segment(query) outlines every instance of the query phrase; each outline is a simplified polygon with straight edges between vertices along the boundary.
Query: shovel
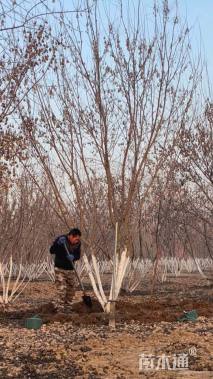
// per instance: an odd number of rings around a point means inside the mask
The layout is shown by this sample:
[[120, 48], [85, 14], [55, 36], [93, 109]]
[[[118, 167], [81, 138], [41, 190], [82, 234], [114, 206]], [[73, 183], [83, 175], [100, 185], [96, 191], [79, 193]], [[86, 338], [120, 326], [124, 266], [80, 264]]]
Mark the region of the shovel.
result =
[[75, 272], [77, 278], [82, 290], [83, 294], [82, 299], [86, 306], [90, 308], [92, 307], [92, 300], [90, 296], [88, 294], [87, 296], [84, 288], [83, 283], [82, 283], [77, 271], [73, 262], [72, 261], [73, 268]]
[[[86, 294], [83, 284], [81, 281], [81, 280], [76, 269], [73, 261], [72, 260], [72, 265], [76, 276], [81, 287], [83, 294], [82, 299], [86, 306], [90, 308], [92, 307], [92, 300], [90, 296]], [[68, 255], [69, 255], [69, 252], [67, 247], [65, 243], [64, 242], [64, 246]]]

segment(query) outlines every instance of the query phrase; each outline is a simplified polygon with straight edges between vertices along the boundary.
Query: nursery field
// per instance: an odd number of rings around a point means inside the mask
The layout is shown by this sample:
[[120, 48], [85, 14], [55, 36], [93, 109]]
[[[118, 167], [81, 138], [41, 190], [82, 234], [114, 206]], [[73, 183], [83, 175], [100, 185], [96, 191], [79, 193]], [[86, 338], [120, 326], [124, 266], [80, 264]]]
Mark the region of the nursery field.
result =
[[[81, 292], [77, 291], [74, 305], [72, 309], [63, 314], [55, 314], [52, 307], [51, 302], [55, 295], [54, 283], [49, 281], [35, 281], [30, 283], [14, 304], [10, 304], [6, 310], [0, 309], [0, 378], [4, 379], [9, 378], [23, 379], [27, 378], [38, 379], [83, 378], [91, 379], [106, 378], [110, 379], [149, 378], [213, 378], [213, 284], [210, 271], [208, 275], [209, 281], [198, 274], [184, 275], [177, 277], [168, 277], [165, 282], [157, 284], [155, 291], [151, 295], [149, 278], [146, 279], [140, 289], [130, 295], [122, 291], [116, 304], [116, 331], [110, 330], [108, 326], [108, 316], [104, 314], [99, 304], [94, 297], [88, 282], [84, 281], [93, 299], [93, 306], [90, 311], [81, 301]], [[25, 319], [37, 313], [43, 320], [43, 326], [37, 330], [29, 330], [25, 328]], [[184, 311], [196, 310], [198, 314], [197, 321], [178, 322], [177, 317], [182, 316]], [[106, 290], [108, 285], [107, 273], [104, 278]]]
[[[213, 1], [144, 0], [0, 0], [0, 280], [0, 379], [143, 379], [213, 378], [213, 163], [213, 68], [209, 37], [213, 31], [212, 13]], [[68, 306], [64, 311], [56, 312], [57, 304], [58, 293]], [[77, 283], [73, 300], [75, 278]]]

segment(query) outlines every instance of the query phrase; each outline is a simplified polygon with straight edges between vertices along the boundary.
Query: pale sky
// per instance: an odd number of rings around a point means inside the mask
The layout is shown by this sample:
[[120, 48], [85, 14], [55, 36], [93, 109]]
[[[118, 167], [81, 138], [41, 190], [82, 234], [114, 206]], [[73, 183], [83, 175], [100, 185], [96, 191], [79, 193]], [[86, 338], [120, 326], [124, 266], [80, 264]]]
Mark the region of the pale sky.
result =
[[[191, 38], [192, 48], [195, 54], [195, 55], [201, 47], [202, 50], [202, 55], [204, 60], [205, 58], [208, 68], [210, 83], [213, 88], [213, 0], [177, 0], [178, 6], [180, 11], [180, 15], [183, 20], [187, 19], [189, 26], [192, 27]], [[111, 10], [115, 6], [119, 4], [120, 0], [98, 0], [100, 8]], [[149, 14], [150, 21], [152, 17], [153, 0], [141, 0], [141, 2], [146, 14]], [[137, 6], [139, 0], [123, 0], [123, 7], [127, 6], [130, 10]], [[78, 4], [82, 4], [80, 0], [63, 0], [64, 5], [66, 9], [67, 9]], [[176, 0], [169, 0], [169, 4], [170, 8], [174, 6]], [[158, 0], [160, 4], [161, 0]]]
[[201, 40], [202, 46], [208, 67], [209, 75], [212, 87], [213, 83], [213, 0], [179, 0], [179, 5], [182, 15], [187, 17], [188, 22], [190, 26], [193, 26], [192, 35], [194, 50], [199, 46], [200, 36]]
[[[189, 26], [193, 27], [191, 33], [191, 39], [193, 51], [196, 53], [200, 47], [200, 41], [203, 55], [206, 59], [211, 83], [213, 83], [213, 6], [213, 0], [168, 0], [171, 9], [177, 1], [182, 19], [187, 19]], [[122, 1], [124, 10], [126, 8], [131, 14], [131, 10], [137, 7], [138, 2], [141, 1], [142, 8], [144, 8], [144, 13], [148, 15], [148, 22], [152, 23], [152, 12], [154, 0], [97, 0], [104, 20], [104, 12], [106, 9], [111, 12], [111, 17], [115, 16], [113, 12], [116, 6]], [[48, 4], [50, 9], [60, 10], [60, 4], [63, 4], [65, 10], [72, 10], [79, 6], [83, 9], [85, 6], [85, 0], [46, 0], [44, 4]], [[25, 2], [30, 6], [36, 2], [33, 0]], [[19, 0], [17, 7], [17, 10], [24, 1]], [[37, 8], [33, 5], [32, 10], [36, 11]], [[7, 1], [2, 1], [2, 4], [7, 4]], [[162, 0], [157, 0], [160, 5]], [[88, 0], [90, 4], [94, 0]]]

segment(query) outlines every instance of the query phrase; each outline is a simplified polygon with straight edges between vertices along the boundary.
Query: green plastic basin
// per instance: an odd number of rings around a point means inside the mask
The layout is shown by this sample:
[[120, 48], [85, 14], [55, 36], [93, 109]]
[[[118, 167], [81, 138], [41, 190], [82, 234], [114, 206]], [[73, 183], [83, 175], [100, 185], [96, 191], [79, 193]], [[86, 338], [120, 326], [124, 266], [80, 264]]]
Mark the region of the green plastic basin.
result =
[[39, 329], [42, 325], [42, 319], [37, 315], [34, 316], [26, 319], [25, 323], [25, 327], [28, 329]]

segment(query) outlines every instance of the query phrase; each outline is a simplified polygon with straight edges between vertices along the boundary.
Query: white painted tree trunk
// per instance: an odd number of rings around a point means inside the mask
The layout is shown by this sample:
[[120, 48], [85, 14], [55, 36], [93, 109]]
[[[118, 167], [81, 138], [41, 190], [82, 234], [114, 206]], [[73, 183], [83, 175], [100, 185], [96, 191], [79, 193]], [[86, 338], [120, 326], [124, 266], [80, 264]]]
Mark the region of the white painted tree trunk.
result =
[[129, 258], [127, 255], [127, 248], [121, 254], [120, 260], [118, 257], [117, 251], [115, 259], [113, 263], [113, 272], [111, 284], [110, 293], [108, 299], [103, 289], [100, 273], [99, 266], [96, 259], [95, 255], [92, 254], [92, 260], [90, 264], [86, 255], [82, 256], [90, 279], [95, 294], [105, 313], [110, 313], [110, 307], [111, 303], [117, 300], [121, 287], [122, 283], [127, 267], [129, 263]]
[[[0, 276], [2, 287], [2, 295], [0, 295], [0, 303], [4, 305], [14, 301], [23, 291], [29, 282], [29, 278], [25, 284], [24, 281], [27, 277], [27, 269], [24, 273], [23, 277], [21, 279], [21, 275], [23, 270], [23, 266], [20, 264], [17, 272], [17, 276], [16, 279], [11, 286], [11, 281], [14, 264], [11, 255], [9, 262], [9, 268], [1, 263], [0, 264]], [[7, 279], [5, 279], [7, 274], [8, 274]]]

